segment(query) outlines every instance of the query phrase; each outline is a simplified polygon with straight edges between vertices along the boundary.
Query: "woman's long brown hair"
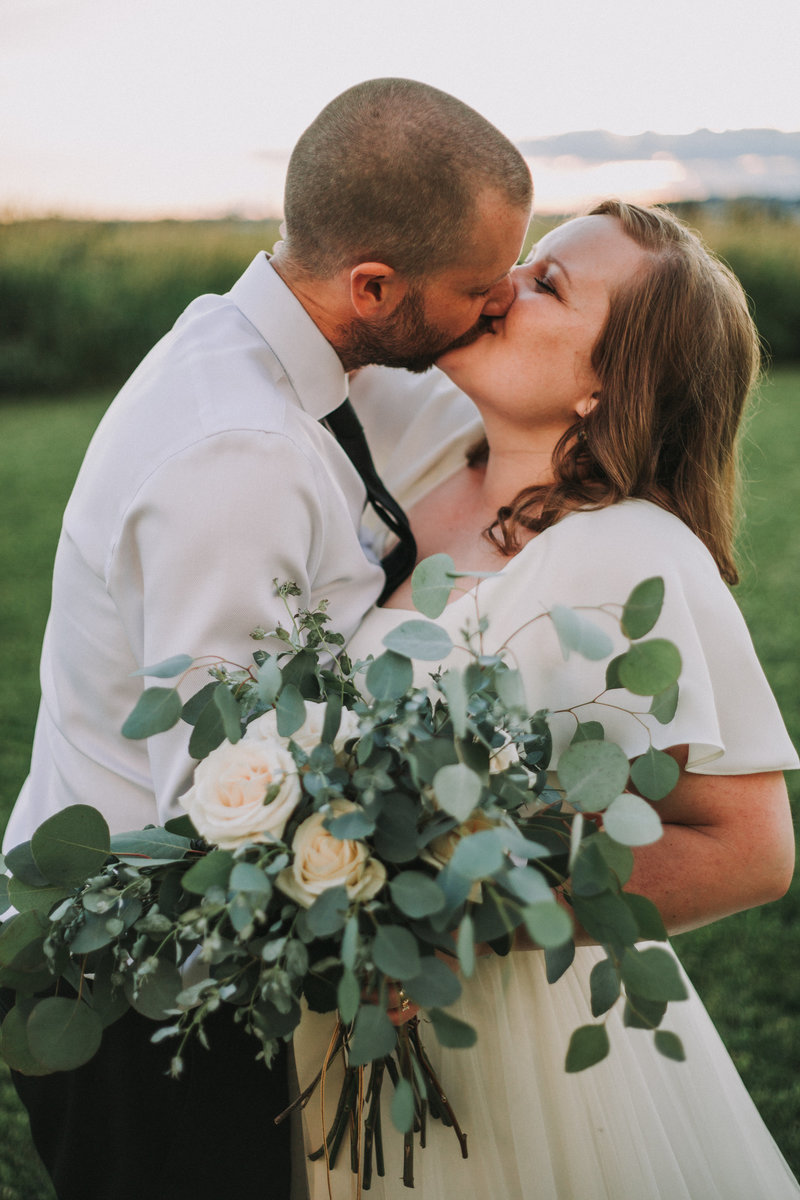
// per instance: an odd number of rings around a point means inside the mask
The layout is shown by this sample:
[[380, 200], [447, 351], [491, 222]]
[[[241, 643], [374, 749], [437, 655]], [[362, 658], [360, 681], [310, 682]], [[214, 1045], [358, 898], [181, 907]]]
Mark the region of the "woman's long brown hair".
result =
[[[590, 213], [618, 218], [626, 234], [649, 253], [645, 265], [628, 285], [612, 294], [608, 316], [593, 349], [592, 364], [601, 384], [595, 409], [565, 432], [553, 452], [553, 483], [523, 489], [499, 514], [486, 534], [506, 556], [519, 550], [521, 529], [540, 532], [571, 512], [585, 508], [601, 508], [630, 497], [647, 499], [678, 515], [707, 546], [728, 583], [739, 581], [733, 551], [736, 510], [737, 462], [736, 437], [745, 404], [759, 368], [759, 340], [742, 287], [727, 267], [705, 248], [699, 237], [665, 209], [648, 209], [610, 199], [596, 206]], [[470, 465], [486, 459], [488, 447], [485, 441], [470, 454]]]

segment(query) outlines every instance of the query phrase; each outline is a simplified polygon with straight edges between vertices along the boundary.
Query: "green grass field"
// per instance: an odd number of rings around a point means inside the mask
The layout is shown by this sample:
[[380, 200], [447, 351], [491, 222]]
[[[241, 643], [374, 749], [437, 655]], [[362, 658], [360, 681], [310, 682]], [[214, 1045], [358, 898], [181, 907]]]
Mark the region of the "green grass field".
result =
[[[108, 401], [107, 393], [58, 399], [5, 404], [0, 411], [0, 476], [5, 518], [0, 531], [0, 618], [4, 632], [4, 669], [0, 678], [0, 830], [25, 775], [38, 698], [37, 659], [49, 601], [49, 579], [61, 514], [87, 442]], [[800, 970], [791, 935], [800, 918], [800, 884], [796, 884], [783, 901], [678, 938], [675, 943], [766, 1120], [796, 1173], [800, 1171]], [[748, 517], [742, 542], [744, 572], [737, 595], [796, 744], [800, 743], [800, 707], [797, 703], [800, 623], [796, 597], [800, 566], [800, 543], [796, 528], [800, 499], [800, 476], [794, 463], [800, 439], [800, 370], [782, 369], [766, 384], [749, 429], [746, 460]], [[53, 1200], [53, 1193], [33, 1153], [25, 1120], [4, 1067], [0, 1065], [0, 1200]], [[796, 811], [800, 811], [800, 779], [789, 777]]]

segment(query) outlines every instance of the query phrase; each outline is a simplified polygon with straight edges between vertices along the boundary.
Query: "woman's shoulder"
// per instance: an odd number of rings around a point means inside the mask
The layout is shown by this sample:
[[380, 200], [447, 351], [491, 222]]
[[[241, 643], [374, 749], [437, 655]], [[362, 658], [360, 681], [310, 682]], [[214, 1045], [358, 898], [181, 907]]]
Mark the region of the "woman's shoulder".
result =
[[552, 527], [556, 540], [580, 547], [581, 552], [594, 556], [603, 554], [612, 548], [640, 554], [643, 560], [657, 559], [669, 561], [673, 556], [683, 562], [687, 556], [694, 562], [707, 564], [717, 570], [712, 555], [706, 546], [680, 518], [650, 501], [638, 499], [629, 499], [598, 509], [586, 509], [570, 514]]

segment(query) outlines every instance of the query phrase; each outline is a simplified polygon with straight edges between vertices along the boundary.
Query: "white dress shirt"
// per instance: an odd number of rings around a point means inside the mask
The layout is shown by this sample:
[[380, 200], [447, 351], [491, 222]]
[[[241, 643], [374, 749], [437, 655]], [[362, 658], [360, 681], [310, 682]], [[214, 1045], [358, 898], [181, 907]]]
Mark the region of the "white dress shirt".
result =
[[[41, 668], [42, 695], [29, 774], [11, 817], [5, 839], [6, 849], [25, 840], [45, 818], [71, 803], [89, 803], [102, 811], [114, 832], [162, 822], [181, 811], [175, 800], [189, 785], [194, 764], [187, 754], [189, 728], [186, 724], [142, 742], [124, 739], [119, 731], [144, 687], [166, 681], [131, 677], [131, 672], [176, 654], [215, 655], [242, 665], [252, 665], [251, 629], [289, 622], [272, 580], [293, 581], [301, 588], [297, 608], [328, 598], [332, 628], [348, 637], [383, 587], [383, 571], [361, 549], [359, 528], [365, 497], [363, 484], [338, 444], [320, 421], [346, 398], [346, 378], [337, 354], [261, 253], [227, 295], [199, 297], [145, 359], [107, 411], [91, 443], [66, 511], [54, 569], [52, 606], [44, 641]], [[209, 681], [206, 670], [192, 672], [181, 691], [187, 696]]]

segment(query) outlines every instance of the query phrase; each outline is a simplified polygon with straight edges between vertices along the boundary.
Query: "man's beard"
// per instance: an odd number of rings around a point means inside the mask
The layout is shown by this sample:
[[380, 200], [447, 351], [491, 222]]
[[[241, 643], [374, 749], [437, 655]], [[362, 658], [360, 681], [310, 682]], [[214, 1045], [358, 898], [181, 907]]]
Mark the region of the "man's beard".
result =
[[383, 322], [355, 321], [341, 330], [338, 353], [348, 370], [371, 363], [421, 373], [433, 366], [439, 356], [452, 349], [471, 344], [491, 327], [491, 318], [481, 316], [474, 326], [455, 340], [449, 340], [447, 334], [426, 320], [424, 312], [424, 298], [421, 290], [411, 288], [390, 318]]

